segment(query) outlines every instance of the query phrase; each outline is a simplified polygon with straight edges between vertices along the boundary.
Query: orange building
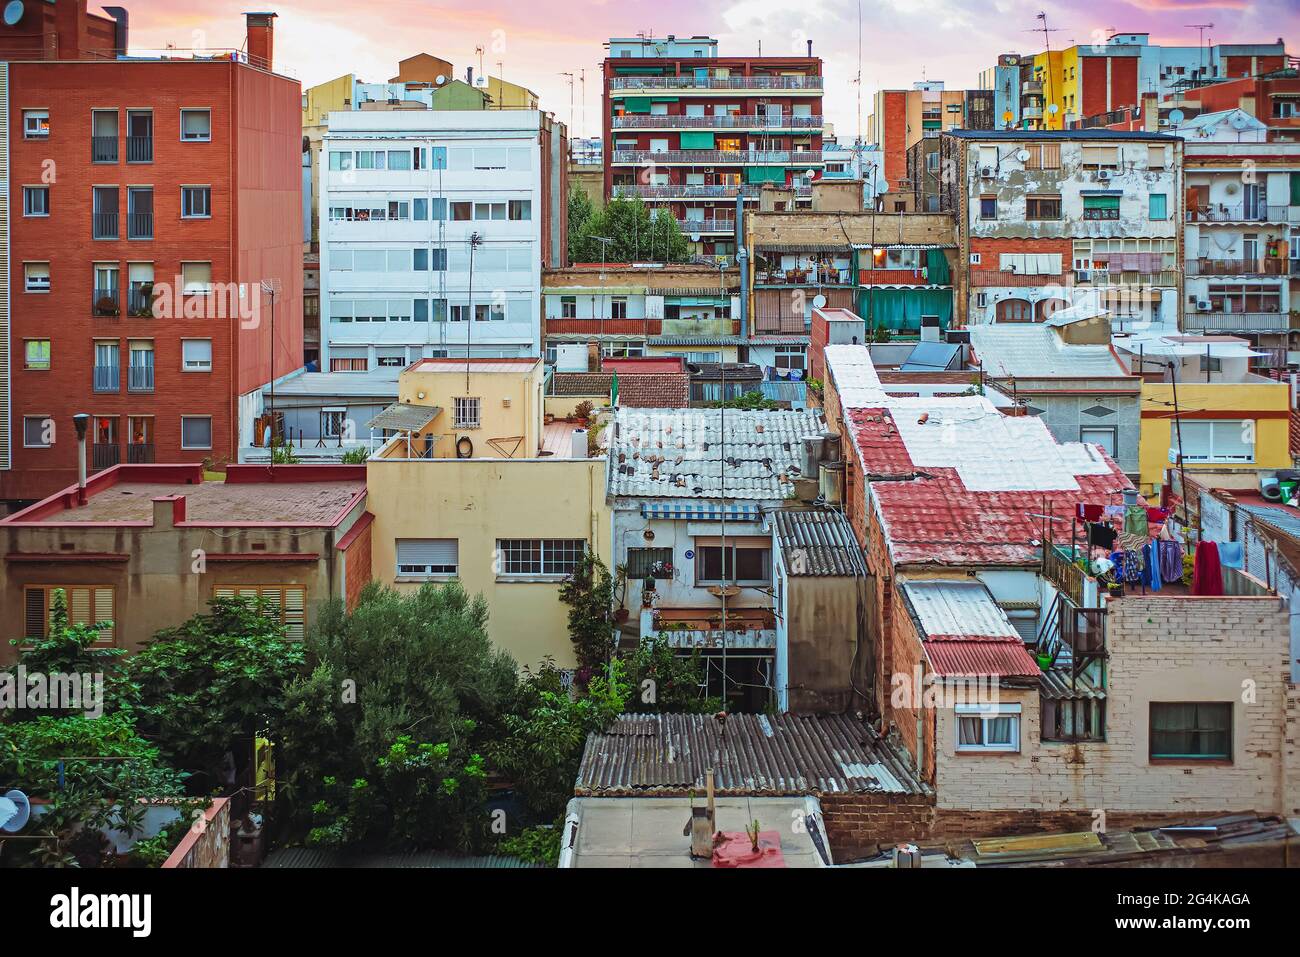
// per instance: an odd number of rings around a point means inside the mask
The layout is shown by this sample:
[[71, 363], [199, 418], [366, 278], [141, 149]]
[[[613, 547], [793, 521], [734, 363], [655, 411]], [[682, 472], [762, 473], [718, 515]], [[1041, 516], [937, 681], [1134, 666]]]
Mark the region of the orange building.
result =
[[274, 13], [248, 13], [245, 50], [120, 54], [127, 49], [127, 18], [118, 8], [116, 21], [87, 14], [85, 0], [59, 0], [51, 4], [28, 4], [19, 22], [0, 37], [0, 59], [8, 101], [9, 221], [8, 317], [9, 373], [0, 383], [9, 428], [0, 437], [0, 495], [10, 506], [44, 497], [76, 480], [77, 444], [71, 416], [82, 411], [93, 416], [91, 471], [126, 462], [204, 462], [218, 466], [237, 460], [241, 420], [250, 434], [263, 385], [302, 366], [301, 90], [298, 81], [272, 73]]

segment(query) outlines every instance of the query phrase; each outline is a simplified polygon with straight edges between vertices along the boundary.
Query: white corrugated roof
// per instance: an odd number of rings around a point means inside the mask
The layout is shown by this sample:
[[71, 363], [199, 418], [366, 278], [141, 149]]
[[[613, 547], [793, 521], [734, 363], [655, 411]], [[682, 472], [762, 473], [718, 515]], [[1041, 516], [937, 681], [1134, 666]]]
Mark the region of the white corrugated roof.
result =
[[723, 447], [724, 409], [641, 409], [619, 408], [606, 434], [609, 438], [607, 493], [616, 497], [720, 498], [759, 501], [784, 500], [799, 474], [803, 436], [821, 434], [826, 426], [819, 413], [811, 411], [759, 411], [725, 410], [726, 441]]
[[925, 632], [924, 637], [950, 636], [1020, 638], [1019, 634], [983, 583], [976, 581], [923, 580], [904, 582], [904, 588]]
[[[1063, 342], [1057, 333], [1043, 324], [986, 324], [969, 327], [971, 346], [986, 372], [994, 378], [1011, 377], [1112, 377], [1127, 376], [1128, 372], [1116, 359], [1107, 345], [1075, 345]], [[1058, 316], [1068, 310], [1060, 310]]]

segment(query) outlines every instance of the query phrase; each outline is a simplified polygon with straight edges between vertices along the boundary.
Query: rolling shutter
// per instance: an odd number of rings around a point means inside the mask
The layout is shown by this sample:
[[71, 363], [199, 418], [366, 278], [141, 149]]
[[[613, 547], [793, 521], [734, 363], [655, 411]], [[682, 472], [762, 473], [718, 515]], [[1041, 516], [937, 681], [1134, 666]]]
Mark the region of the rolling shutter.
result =
[[396, 543], [397, 575], [455, 574], [458, 566], [458, 539], [437, 539], [403, 540], [399, 539]]
[[286, 639], [300, 640], [304, 637], [305, 621], [305, 585], [233, 585], [231, 586], [215, 586], [213, 590], [214, 598], [255, 598], [260, 597], [266, 600], [271, 609], [278, 613], [280, 623], [284, 627]]

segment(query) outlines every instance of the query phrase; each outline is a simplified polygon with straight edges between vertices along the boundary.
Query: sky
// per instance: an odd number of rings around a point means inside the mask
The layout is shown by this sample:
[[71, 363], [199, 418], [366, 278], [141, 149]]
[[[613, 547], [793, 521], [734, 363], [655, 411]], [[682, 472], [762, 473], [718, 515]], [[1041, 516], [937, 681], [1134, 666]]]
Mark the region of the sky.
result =
[[[823, 58], [826, 81], [823, 111], [838, 135], [849, 140], [865, 127], [874, 90], [910, 87], [915, 80], [942, 80], [952, 89], [974, 88], [980, 71], [992, 65], [1000, 52], [1041, 53], [1045, 40], [1037, 14], [1046, 11], [1052, 49], [1104, 40], [1111, 32], [1149, 32], [1152, 43], [1195, 46], [1199, 41], [1194, 24], [1214, 24], [1203, 32], [1207, 43], [1271, 42], [1284, 37], [1291, 55], [1300, 54], [1300, 0], [1092, 0], [1053, 5], [1040, 0], [391, 0], [381, 3], [354, 0], [260, 0], [277, 14], [275, 68], [308, 86], [352, 72], [366, 82], [382, 82], [397, 74], [397, 60], [424, 51], [454, 62], [462, 80], [467, 66], [485, 70], [538, 92], [542, 106], [583, 136], [600, 134], [600, 72], [604, 42], [611, 36], [706, 34], [718, 38], [720, 55], [781, 54], [802, 54], [811, 38], [814, 54]], [[158, 0], [130, 3], [132, 50], [243, 47], [245, 0]]]

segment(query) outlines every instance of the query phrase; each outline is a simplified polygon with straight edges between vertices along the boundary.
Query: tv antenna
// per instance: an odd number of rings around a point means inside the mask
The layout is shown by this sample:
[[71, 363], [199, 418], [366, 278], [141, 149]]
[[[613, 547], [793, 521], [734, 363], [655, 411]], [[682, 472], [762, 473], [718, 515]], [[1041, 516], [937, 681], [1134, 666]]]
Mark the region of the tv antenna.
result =
[[[1040, 32], [1044, 35], [1046, 55], [1046, 67], [1047, 101], [1049, 106], [1055, 104], [1052, 89], [1052, 80], [1050, 33], [1055, 32], [1061, 32], [1059, 28], [1049, 28], [1046, 11], [1042, 11], [1035, 18], [1042, 21], [1042, 26], [1026, 32]], [[1048, 122], [1045, 117], [1044, 123]]]
[[1201, 54], [1201, 77], [1205, 77], [1207, 66], [1205, 59], [1206, 50], [1205, 45], [1205, 30], [1214, 28], [1214, 23], [1200, 23], [1196, 24], [1184, 25], [1190, 29], [1198, 29], [1198, 44]]

